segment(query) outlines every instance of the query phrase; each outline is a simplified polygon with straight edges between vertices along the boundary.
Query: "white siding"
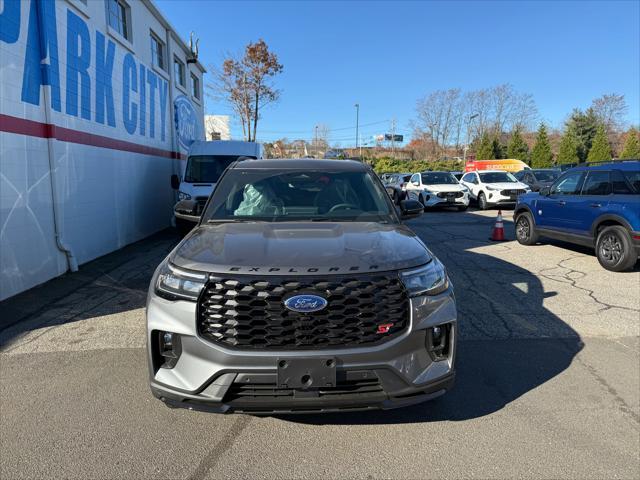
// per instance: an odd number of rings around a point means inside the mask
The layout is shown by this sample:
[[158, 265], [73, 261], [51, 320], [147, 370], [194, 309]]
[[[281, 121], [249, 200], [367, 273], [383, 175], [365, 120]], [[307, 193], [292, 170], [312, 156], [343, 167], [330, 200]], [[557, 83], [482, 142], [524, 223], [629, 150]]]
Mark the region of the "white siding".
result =
[[[10, 13], [5, 0], [0, 22], [0, 123], [0, 300], [64, 273], [68, 267], [65, 255], [57, 248], [54, 232], [53, 205], [47, 142], [51, 141], [60, 217], [58, 223], [63, 238], [81, 264], [145, 237], [170, 225], [174, 195], [169, 184], [170, 174], [179, 170], [179, 161], [171, 157], [186, 152], [177, 145], [173, 101], [182, 92], [173, 86], [173, 54], [186, 61], [187, 52], [180, 43], [171, 39], [168, 46], [166, 23], [154, 15], [145, 2], [130, 1], [132, 37], [131, 44], [110, 33], [107, 23], [105, 3], [101, 0], [91, 1], [86, 6], [75, 0], [55, 2], [55, 26], [58, 53], [60, 110], [51, 109], [50, 123], [67, 130], [55, 130], [52, 141], [40, 137], [46, 122], [44, 92], [49, 86], [40, 87], [39, 106], [22, 99], [31, 7], [40, 5], [40, 0], [15, 2], [19, 5], [19, 36], [15, 42], [11, 38]], [[68, 114], [69, 87], [77, 75], [67, 75], [67, 47], [75, 41], [77, 33], [68, 27], [68, 15], [86, 26], [89, 32], [90, 62], [87, 72], [90, 78], [89, 119], [82, 118], [81, 83], [78, 87], [78, 115]], [[108, 125], [106, 110], [104, 123], [99, 123], [96, 106], [98, 37], [113, 42], [115, 53], [111, 78], [113, 93], [114, 125]], [[145, 133], [140, 130], [140, 70], [152, 71], [167, 85], [163, 108], [158, 87], [153, 94], [153, 120], [151, 114], [151, 86], [146, 82]], [[152, 67], [150, 40], [151, 28], [165, 44], [166, 72]], [[136, 88], [126, 88], [124, 81], [124, 59], [127, 54], [132, 55], [137, 77]], [[132, 101], [137, 104], [136, 129], [131, 133], [124, 127], [125, 107], [128, 112]], [[196, 72], [202, 82], [203, 71], [198, 64], [190, 64], [187, 73]], [[202, 123], [203, 112], [200, 104], [193, 102], [196, 119]], [[28, 120], [40, 123], [25, 126], [20, 120]], [[130, 102], [125, 105], [124, 94], [129, 93]], [[50, 54], [45, 62], [53, 62]], [[151, 137], [151, 122], [155, 130]]]

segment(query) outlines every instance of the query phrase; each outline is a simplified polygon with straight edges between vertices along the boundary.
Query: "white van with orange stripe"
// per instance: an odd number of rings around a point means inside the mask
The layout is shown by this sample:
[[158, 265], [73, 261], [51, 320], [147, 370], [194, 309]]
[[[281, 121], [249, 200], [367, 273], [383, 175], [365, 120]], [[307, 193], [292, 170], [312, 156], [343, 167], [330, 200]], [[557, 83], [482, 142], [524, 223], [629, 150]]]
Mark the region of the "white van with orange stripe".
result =
[[513, 173], [530, 168], [525, 162], [515, 159], [496, 159], [492, 160], [467, 160], [465, 167], [465, 172], [488, 170], [499, 170]]

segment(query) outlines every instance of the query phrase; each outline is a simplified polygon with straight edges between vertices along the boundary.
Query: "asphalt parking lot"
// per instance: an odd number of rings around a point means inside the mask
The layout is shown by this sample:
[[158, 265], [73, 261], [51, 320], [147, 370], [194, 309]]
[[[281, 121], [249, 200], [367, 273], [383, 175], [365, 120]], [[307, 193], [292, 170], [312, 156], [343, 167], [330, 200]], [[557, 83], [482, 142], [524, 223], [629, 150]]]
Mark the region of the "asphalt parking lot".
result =
[[519, 477], [570, 478], [639, 478], [640, 466], [640, 268], [623, 274], [604, 271], [589, 250], [557, 243], [526, 247], [516, 244], [509, 212], [505, 212], [507, 243], [487, 241], [497, 211], [469, 212], [429, 212], [410, 224], [449, 269], [459, 302], [460, 336], [457, 385], [453, 391], [433, 402], [399, 410], [335, 415], [272, 417], [226, 416], [170, 409], [152, 397], [148, 389], [143, 311], [148, 281], [155, 267], [179, 239], [169, 230], [82, 267], [80, 272], [62, 277], [0, 304], [0, 475], [3, 479], [59, 477], [72, 478], [496, 478]]

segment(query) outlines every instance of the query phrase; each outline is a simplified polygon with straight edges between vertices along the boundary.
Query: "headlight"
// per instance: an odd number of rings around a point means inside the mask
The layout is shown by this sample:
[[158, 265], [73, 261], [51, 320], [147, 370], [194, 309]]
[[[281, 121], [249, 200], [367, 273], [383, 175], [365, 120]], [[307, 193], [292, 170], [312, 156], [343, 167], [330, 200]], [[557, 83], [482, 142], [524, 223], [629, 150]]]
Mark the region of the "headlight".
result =
[[174, 300], [177, 299], [196, 301], [207, 280], [207, 275], [199, 273], [186, 271], [172, 266], [165, 262], [162, 266], [157, 279], [156, 288], [156, 293], [163, 297]]
[[498, 191], [501, 189], [494, 187], [490, 186], [486, 186], [487, 190], [492, 191]]
[[446, 290], [449, 286], [449, 282], [446, 270], [439, 260], [434, 257], [432, 261], [428, 264], [415, 270], [407, 271], [402, 273], [402, 280], [408, 292], [410, 297], [422, 295], [436, 295]]
[[191, 195], [187, 193], [180, 191], [178, 193], [178, 198], [180, 201], [183, 200], [189, 200], [191, 199]]

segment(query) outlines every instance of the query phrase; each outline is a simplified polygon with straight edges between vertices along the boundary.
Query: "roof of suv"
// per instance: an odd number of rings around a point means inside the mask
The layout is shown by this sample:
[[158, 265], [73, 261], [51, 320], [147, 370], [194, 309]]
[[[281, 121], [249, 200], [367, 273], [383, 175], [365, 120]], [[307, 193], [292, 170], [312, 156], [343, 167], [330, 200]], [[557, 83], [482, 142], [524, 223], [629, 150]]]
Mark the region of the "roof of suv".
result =
[[629, 161], [626, 160], [622, 161], [615, 161], [600, 164], [596, 165], [579, 165], [570, 170], [609, 170], [613, 169], [626, 171], [627, 170], [637, 170], [640, 166], [640, 160], [631, 160]]
[[287, 170], [296, 169], [294, 170], [306, 169], [311, 170], [356, 171], [362, 172], [370, 170], [368, 165], [356, 160], [318, 159], [306, 159], [272, 159], [242, 160], [237, 162], [230, 168], [237, 169], [264, 169]]

